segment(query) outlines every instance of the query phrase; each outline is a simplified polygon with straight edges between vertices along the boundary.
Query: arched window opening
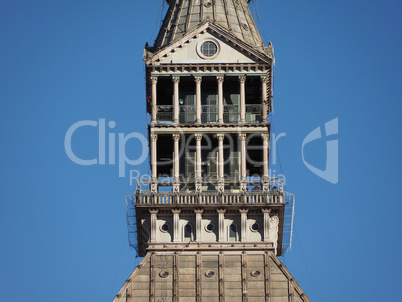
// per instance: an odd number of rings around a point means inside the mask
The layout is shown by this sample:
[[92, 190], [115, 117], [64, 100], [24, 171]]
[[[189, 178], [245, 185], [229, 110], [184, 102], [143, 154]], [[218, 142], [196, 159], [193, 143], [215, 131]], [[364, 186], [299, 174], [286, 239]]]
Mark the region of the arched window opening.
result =
[[237, 227], [233, 222], [229, 227], [229, 241], [232, 242], [237, 241]]
[[188, 225], [185, 225], [184, 230], [184, 242], [191, 242], [193, 240], [192, 231], [192, 226], [190, 224], [186, 224]]

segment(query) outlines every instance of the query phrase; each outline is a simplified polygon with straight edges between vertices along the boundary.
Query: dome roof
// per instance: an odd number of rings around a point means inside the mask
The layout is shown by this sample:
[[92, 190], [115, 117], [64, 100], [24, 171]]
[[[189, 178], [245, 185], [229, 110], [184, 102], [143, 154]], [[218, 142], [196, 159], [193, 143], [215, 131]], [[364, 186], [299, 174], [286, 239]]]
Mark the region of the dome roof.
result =
[[155, 49], [160, 49], [171, 44], [171, 43], [199, 25], [207, 21], [212, 23], [217, 24], [226, 29], [233, 35], [253, 47], [259, 48], [263, 48], [263, 42], [254, 21], [249, 9], [248, 4], [251, 0], [199, 0], [195, 1], [187, 0], [166, 0], [169, 4], [169, 8], [162, 25], [154, 45]]

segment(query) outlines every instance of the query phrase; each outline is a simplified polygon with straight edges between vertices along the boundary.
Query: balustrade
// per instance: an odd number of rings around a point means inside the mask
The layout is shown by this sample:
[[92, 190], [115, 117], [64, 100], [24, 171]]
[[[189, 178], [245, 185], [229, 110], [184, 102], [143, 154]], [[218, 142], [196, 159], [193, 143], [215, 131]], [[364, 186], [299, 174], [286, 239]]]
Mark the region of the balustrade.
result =
[[181, 204], [183, 205], [204, 204], [279, 204], [284, 203], [283, 194], [282, 192], [247, 192], [242, 194], [231, 192], [220, 193], [216, 192], [203, 192], [203, 194], [183, 192], [178, 193], [166, 192], [153, 193], [149, 192], [139, 192], [136, 196], [136, 205], [158, 205]]

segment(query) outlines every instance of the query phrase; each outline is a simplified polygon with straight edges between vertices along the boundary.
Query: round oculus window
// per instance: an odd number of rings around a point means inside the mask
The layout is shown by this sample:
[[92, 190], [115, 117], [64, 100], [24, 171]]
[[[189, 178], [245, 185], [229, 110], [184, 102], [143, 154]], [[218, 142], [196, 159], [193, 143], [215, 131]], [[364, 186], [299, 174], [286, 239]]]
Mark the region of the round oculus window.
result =
[[216, 44], [214, 42], [210, 41], [207, 41], [202, 44], [200, 49], [202, 54], [207, 57], [211, 57], [215, 55], [216, 54], [218, 49]]
[[206, 231], [211, 233], [212, 232], [215, 230], [215, 226], [211, 223], [209, 223], [209, 224], [205, 226], [205, 229]]
[[200, 42], [197, 46], [197, 51], [198, 55], [204, 59], [212, 59], [216, 57], [219, 53], [220, 49], [218, 42], [213, 39], [208, 39]]
[[164, 224], [160, 226], [160, 230], [165, 233], [169, 231], [169, 229], [170, 229], [168, 224], [166, 223], [164, 223]]
[[255, 232], [259, 231], [260, 227], [258, 223], [256, 222], [251, 225], [250, 226], [251, 231]]

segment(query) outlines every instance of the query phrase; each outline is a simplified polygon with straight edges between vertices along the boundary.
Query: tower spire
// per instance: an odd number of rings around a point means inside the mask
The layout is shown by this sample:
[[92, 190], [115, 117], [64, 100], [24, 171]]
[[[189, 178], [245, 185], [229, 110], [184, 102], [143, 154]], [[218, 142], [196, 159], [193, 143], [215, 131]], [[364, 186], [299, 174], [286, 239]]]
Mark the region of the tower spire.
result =
[[263, 41], [258, 31], [255, 23], [249, 9], [248, 4], [251, 0], [165, 0], [169, 3], [169, 8], [166, 15], [154, 45], [157, 50], [170, 44], [181, 37], [189, 31], [206, 22], [213, 23], [225, 29], [232, 35], [253, 47], [258, 48], [263, 48]]

